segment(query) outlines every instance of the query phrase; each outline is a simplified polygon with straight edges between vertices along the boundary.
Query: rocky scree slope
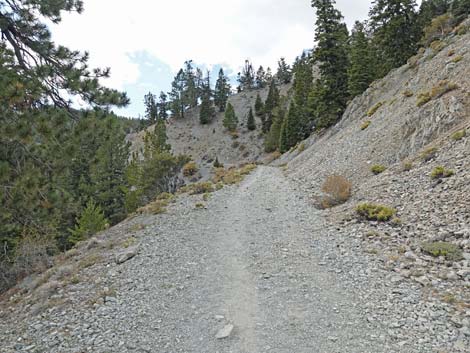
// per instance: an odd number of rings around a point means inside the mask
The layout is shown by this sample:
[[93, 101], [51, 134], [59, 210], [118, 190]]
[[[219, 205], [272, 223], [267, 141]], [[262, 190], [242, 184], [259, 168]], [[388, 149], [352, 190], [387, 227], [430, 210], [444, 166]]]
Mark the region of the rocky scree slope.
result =
[[[444, 318], [445, 326], [452, 327], [460, 333], [452, 339], [458, 347], [450, 351], [458, 351], [465, 341], [465, 352], [470, 346], [470, 47], [470, 34], [454, 35], [441, 42], [437, 49], [428, 48], [410, 60], [408, 64], [395, 70], [383, 79], [375, 82], [365, 93], [352, 101], [339, 124], [325, 132], [313, 135], [302, 143], [302, 148], [294, 149], [276, 161], [276, 165], [283, 165], [288, 176], [302, 187], [305, 193], [322, 197], [322, 184], [329, 175], [343, 175], [353, 184], [353, 197], [346, 203], [324, 212], [329, 219], [330, 232], [355, 239], [360, 246], [358, 250], [376, 258], [391, 274], [390, 280], [405, 287], [418, 283], [421, 288], [420, 305], [428, 305], [430, 315], [421, 323], [439, 334], [439, 325], [434, 325], [437, 311]], [[358, 219], [354, 209], [360, 202], [371, 202], [390, 206], [397, 210], [396, 218], [391, 222], [369, 222]], [[426, 249], [426, 244], [443, 242], [457, 247], [458, 256], [454, 259], [444, 256], [432, 256]], [[453, 172], [452, 176], [432, 178], [433, 171], [440, 167]], [[413, 321], [407, 322], [413, 312], [403, 316], [398, 325], [413, 328]], [[387, 168], [384, 172], [376, 175], [370, 170], [375, 164]]]

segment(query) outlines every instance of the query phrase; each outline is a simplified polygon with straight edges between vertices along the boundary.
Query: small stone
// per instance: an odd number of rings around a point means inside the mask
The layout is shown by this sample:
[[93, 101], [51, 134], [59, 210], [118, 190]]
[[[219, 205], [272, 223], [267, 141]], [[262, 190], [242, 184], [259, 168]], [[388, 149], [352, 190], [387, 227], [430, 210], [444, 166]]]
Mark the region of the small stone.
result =
[[138, 248], [137, 247], [127, 248], [124, 252], [119, 253], [116, 257], [116, 262], [117, 264], [121, 264], [131, 259], [136, 256], [138, 252]]
[[231, 324], [227, 325], [223, 328], [217, 332], [216, 337], [218, 339], [223, 339], [228, 338], [231, 334], [234, 328], [235, 327]]

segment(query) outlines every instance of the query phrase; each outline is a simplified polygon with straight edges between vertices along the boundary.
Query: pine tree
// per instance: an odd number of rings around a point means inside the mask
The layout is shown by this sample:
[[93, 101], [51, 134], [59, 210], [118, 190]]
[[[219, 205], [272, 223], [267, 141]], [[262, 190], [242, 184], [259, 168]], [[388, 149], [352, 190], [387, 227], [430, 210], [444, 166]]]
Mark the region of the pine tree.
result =
[[253, 67], [251, 62], [247, 59], [243, 68], [242, 72], [238, 74], [239, 90], [240, 91], [253, 89], [255, 86], [255, 75]]
[[263, 66], [260, 66], [256, 74], [256, 80], [255, 78], [256, 87], [257, 89], [261, 89], [265, 87], [266, 83], [266, 74], [264, 70]]
[[168, 119], [168, 103], [167, 99], [168, 99], [167, 95], [162, 91], [160, 94], [159, 99], [159, 101], [157, 105], [158, 111], [158, 115], [160, 119], [164, 120]]
[[156, 100], [156, 96], [150, 92], [148, 94], [144, 96], [145, 114], [146, 120], [147, 118], [151, 125], [152, 124], [156, 123], [156, 122], [158, 118], [158, 108]]
[[228, 130], [232, 132], [236, 130], [238, 123], [238, 119], [236, 115], [233, 107], [231, 103], [227, 103], [227, 105], [225, 113], [223, 122], [223, 126], [227, 128]]
[[377, 54], [380, 64], [378, 68], [378, 76], [382, 77], [388, 73], [391, 69], [398, 67], [406, 63], [408, 58], [412, 56], [416, 51], [420, 35], [416, 11], [416, 0], [375, 0], [369, 13], [370, 19], [369, 23], [372, 30], [374, 45], [376, 46]]
[[215, 86], [214, 97], [214, 104], [218, 107], [220, 112], [224, 112], [230, 92], [231, 88], [229, 83], [229, 79], [225, 75], [222, 67], [219, 71], [218, 78]]
[[315, 113], [314, 118], [317, 128], [326, 127], [330, 126], [340, 119], [346, 106], [346, 103], [349, 97], [347, 84], [348, 82], [347, 72], [348, 68], [347, 47], [348, 33], [346, 25], [342, 22], [343, 16], [333, 5], [336, 2], [332, 0], [312, 0], [312, 6], [316, 8], [317, 17], [315, 35], [317, 46], [314, 51], [313, 55], [315, 60], [319, 65], [320, 77], [315, 87], [318, 107], [314, 110]]
[[264, 116], [265, 112], [264, 111], [264, 104], [259, 93], [258, 93], [256, 98], [255, 105], [255, 112], [256, 116], [260, 117]]
[[274, 80], [272, 80], [270, 86], [267, 98], [264, 107], [265, 118], [263, 126], [263, 130], [264, 132], [268, 132], [270, 130], [272, 122], [273, 114], [272, 114], [274, 109], [276, 108], [279, 103], [280, 98], [280, 94], [278, 89]]
[[350, 66], [348, 70], [348, 87], [350, 96], [354, 97], [364, 92], [369, 86], [375, 77], [372, 52], [371, 54], [371, 49], [363, 23], [357, 21], [354, 26], [350, 39], [350, 49], [349, 54]]
[[265, 79], [267, 84], [269, 85], [273, 79], [272, 71], [270, 67], [268, 67], [266, 71]]
[[288, 98], [283, 96], [280, 103], [273, 111], [273, 122], [269, 131], [265, 139], [265, 151], [269, 153], [274, 151], [279, 150], [279, 148], [281, 137], [281, 130], [286, 114], [286, 109]]
[[212, 119], [215, 114], [215, 110], [211, 99], [212, 95], [212, 91], [210, 87], [210, 74], [208, 71], [206, 81], [204, 85], [201, 105], [200, 110], [200, 123], [204, 125], [210, 123]]
[[287, 84], [291, 82], [292, 76], [291, 70], [290, 66], [286, 64], [285, 60], [286, 59], [282, 57], [278, 62], [277, 78], [281, 84]]
[[77, 224], [74, 229], [70, 229], [71, 234], [68, 240], [73, 245], [77, 244], [78, 242], [82, 241], [103, 230], [106, 228], [107, 221], [102, 210], [100, 206], [96, 204], [93, 200], [89, 200], [86, 207], [77, 220]]
[[99, 82], [101, 78], [109, 77], [110, 69], [96, 69], [90, 70], [88, 66], [88, 54], [71, 50], [63, 46], [58, 46], [52, 41], [49, 26], [41, 21], [46, 20], [56, 24], [61, 22], [62, 11], [82, 13], [83, 7], [83, 2], [79, 0], [71, 0], [55, 1], [51, 0], [33, 1], [10, 0], [0, 2], [0, 30], [2, 42], [13, 54], [18, 71], [36, 82], [35, 93], [40, 92], [57, 107], [66, 108], [72, 113], [70, 95], [77, 95], [92, 106], [99, 107], [105, 107], [109, 105], [126, 106], [129, 102], [126, 94], [101, 86]]
[[303, 139], [304, 133], [302, 129], [302, 113], [298, 109], [298, 107], [294, 101], [290, 105], [288, 112], [283, 122], [281, 127], [279, 147], [280, 152], [283, 153], [287, 152], [290, 148], [294, 147], [297, 143]]
[[198, 102], [198, 88], [196, 84], [196, 79], [193, 66], [192, 65], [192, 60], [190, 60], [185, 62], [185, 69], [183, 75], [183, 83], [184, 81], [183, 88], [182, 97], [183, 103], [185, 107], [193, 108], [197, 106]]
[[185, 87], [185, 74], [183, 70], [184, 69], [180, 69], [174, 79], [172, 83], [172, 89], [169, 93], [170, 101], [170, 110], [173, 116], [177, 118], [184, 118], [185, 110], [186, 110], [185, 105], [184, 93]]
[[254, 117], [252, 108], [250, 107], [248, 115], [247, 124], [247, 126], [248, 130], [252, 131], [256, 130], [256, 124], [255, 119]]

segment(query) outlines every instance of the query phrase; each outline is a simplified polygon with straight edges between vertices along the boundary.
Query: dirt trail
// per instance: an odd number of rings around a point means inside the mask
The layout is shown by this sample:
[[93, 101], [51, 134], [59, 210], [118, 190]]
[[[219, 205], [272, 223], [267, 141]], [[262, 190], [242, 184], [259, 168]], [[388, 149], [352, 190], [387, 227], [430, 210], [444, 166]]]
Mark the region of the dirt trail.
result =
[[[270, 353], [388, 352], [385, 336], [379, 327], [368, 322], [357, 293], [343, 283], [334, 269], [329, 268], [321, 261], [329, 251], [317, 239], [325, 236], [321, 215], [277, 168], [259, 167], [238, 186], [229, 187], [212, 194], [206, 209], [198, 210], [194, 207], [198, 199], [183, 196], [167, 215], [143, 217], [138, 221], [147, 225], [139, 238], [141, 251], [139, 255], [120, 266], [110, 266], [105, 283], [111, 282], [116, 298], [107, 300], [104, 305], [92, 308], [70, 308], [55, 316], [44, 317], [42, 322], [50, 322], [56, 329], [52, 338], [45, 331], [47, 326], [29, 334], [37, 337], [35, 351], [68, 353], [87, 352], [121, 352]], [[219, 331], [231, 325], [233, 329], [228, 338], [220, 339], [216, 338]]]

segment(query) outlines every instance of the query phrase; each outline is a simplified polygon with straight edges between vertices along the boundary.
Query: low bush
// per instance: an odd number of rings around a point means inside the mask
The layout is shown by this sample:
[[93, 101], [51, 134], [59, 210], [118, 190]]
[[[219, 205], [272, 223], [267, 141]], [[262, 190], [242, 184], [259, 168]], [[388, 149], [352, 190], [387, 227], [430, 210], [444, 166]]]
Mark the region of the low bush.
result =
[[435, 52], [439, 52], [446, 47], [446, 43], [440, 40], [435, 40], [437, 41], [433, 41], [430, 45], [430, 48]]
[[242, 181], [246, 175], [256, 168], [256, 165], [252, 164], [248, 164], [238, 168], [229, 168], [231, 169], [218, 168], [215, 170], [215, 174], [212, 180], [215, 183], [222, 183], [228, 185], [236, 184]]
[[407, 97], [408, 98], [413, 96], [414, 95], [413, 91], [412, 91], [408, 89], [409, 90], [406, 90], [402, 92], [403, 96]]
[[445, 169], [444, 167], [440, 166], [437, 167], [432, 170], [431, 174], [431, 178], [434, 179], [438, 179], [450, 177], [453, 175], [454, 175], [454, 171], [452, 170]]
[[432, 159], [436, 156], [437, 152], [437, 148], [435, 147], [431, 147], [426, 149], [420, 154], [421, 159], [426, 162]]
[[386, 170], [387, 168], [385, 166], [381, 165], [373, 165], [371, 168], [372, 173], [374, 173], [376, 175], [380, 174]]
[[304, 142], [303, 142], [299, 144], [297, 148], [297, 150], [299, 153], [303, 153], [301, 152], [305, 151], [306, 147]]
[[448, 261], [459, 261], [463, 259], [463, 255], [461, 249], [456, 245], [451, 243], [445, 242], [430, 242], [422, 244], [421, 249], [426, 253], [434, 257], [444, 256]]
[[186, 163], [183, 167], [182, 172], [183, 170], [183, 175], [187, 177], [194, 176], [199, 170], [197, 164], [194, 162], [193, 161]]
[[384, 103], [383, 102], [379, 102], [371, 108], [367, 113], [367, 116], [370, 117], [374, 115], [378, 110], [379, 109], [381, 108]]
[[392, 208], [382, 205], [370, 203], [361, 203], [356, 208], [356, 212], [360, 217], [368, 220], [379, 221], [388, 221], [396, 214], [396, 210]]
[[361, 126], [361, 130], [365, 130], [366, 129], [370, 126], [371, 122], [372, 121], [368, 120], [364, 122]]
[[462, 55], [458, 55], [454, 57], [451, 61], [451, 62], [456, 63], [460, 62], [463, 58], [463, 56]]
[[322, 187], [322, 191], [326, 194], [320, 201], [321, 208], [330, 208], [335, 206], [346, 202], [351, 197], [352, 191], [352, 184], [349, 180], [342, 176], [338, 175], [330, 175], [326, 180]]
[[458, 141], [466, 137], [466, 131], [467, 130], [463, 129], [456, 132], [451, 136], [454, 141]]
[[402, 170], [405, 171], [410, 171], [413, 167], [413, 163], [409, 161], [407, 161], [402, 164]]
[[420, 93], [417, 98], [417, 106], [420, 107], [432, 100], [440, 97], [449, 92], [458, 88], [458, 85], [447, 80], [442, 80], [429, 91]]
[[161, 214], [167, 212], [166, 207], [169, 203], [169, 199], [158, 199], [154, 201], [145, 206], [141, 207], [137, 209], [137, 213], [142, 214], [152, 214], [156, 215], [157, 214]]

